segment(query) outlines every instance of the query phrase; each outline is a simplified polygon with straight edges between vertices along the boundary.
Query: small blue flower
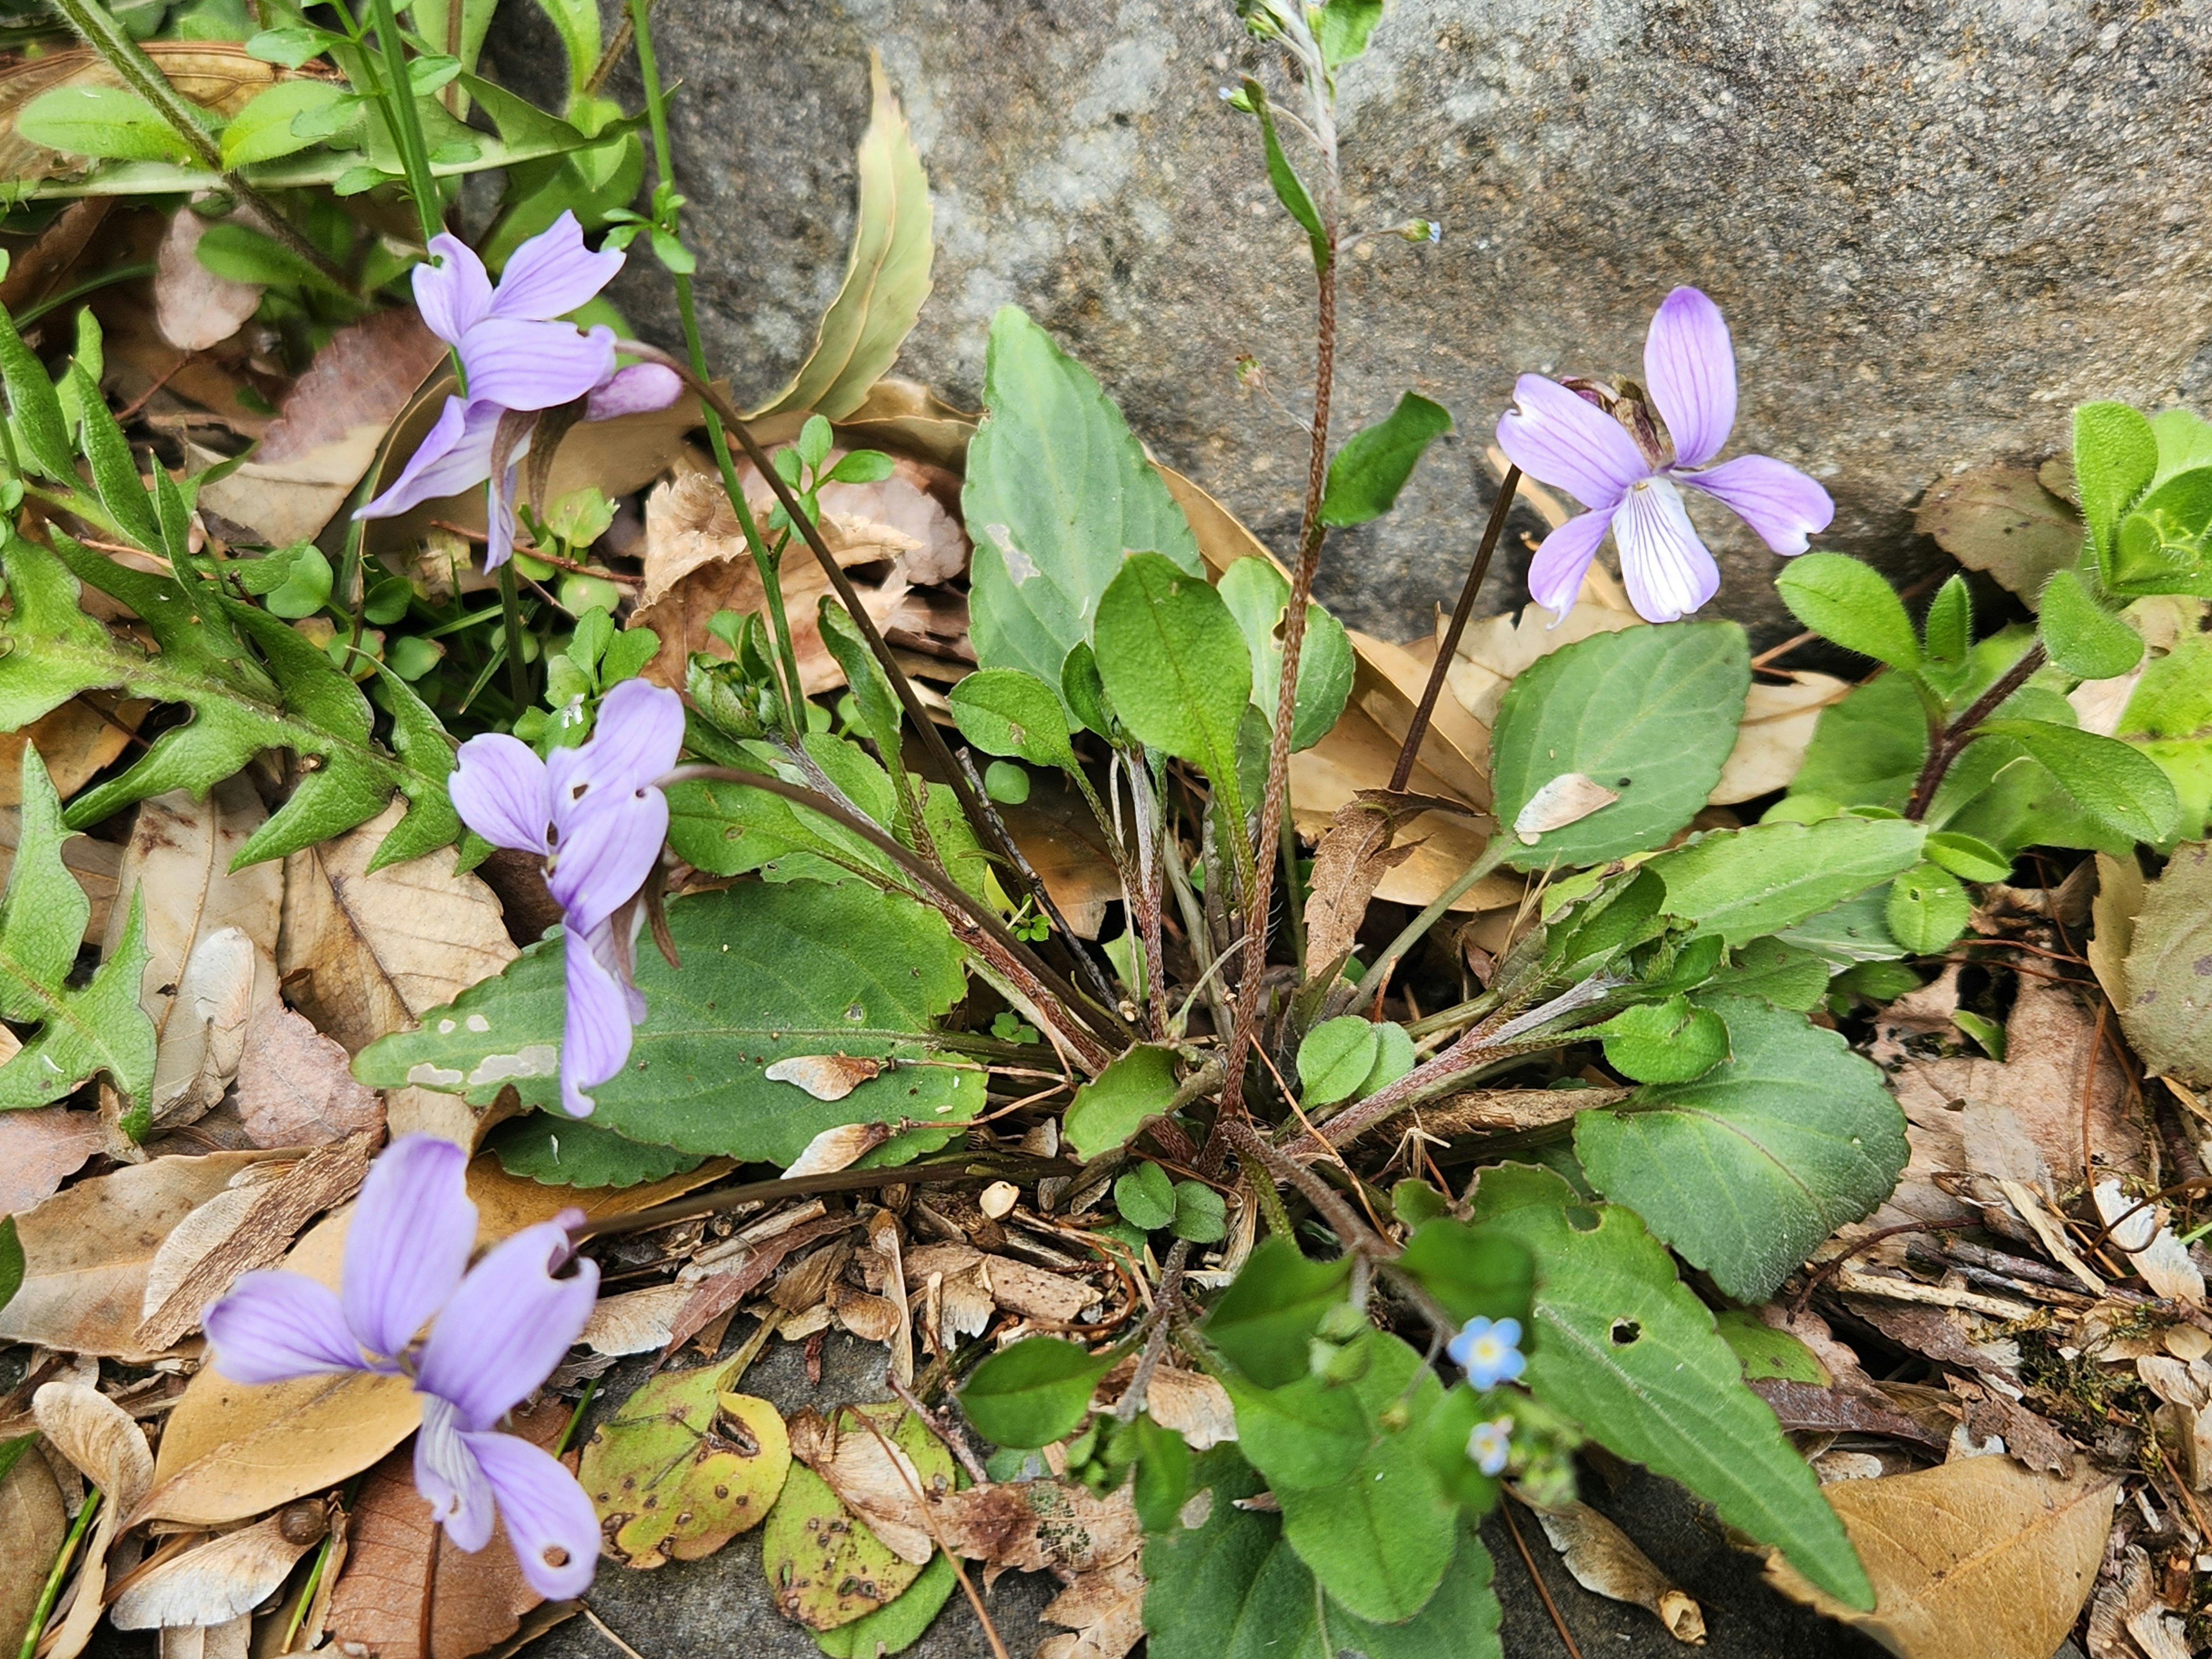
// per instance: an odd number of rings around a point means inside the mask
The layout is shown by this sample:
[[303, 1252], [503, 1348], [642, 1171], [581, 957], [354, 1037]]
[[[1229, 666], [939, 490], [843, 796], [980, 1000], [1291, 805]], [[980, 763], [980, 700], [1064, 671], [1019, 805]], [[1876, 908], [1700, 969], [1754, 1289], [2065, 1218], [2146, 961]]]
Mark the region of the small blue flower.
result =
[[1505, 1468], [1509, 1457], [1511, 1417], [1502, 1416], [1495, 1419], [1477, 1424], [1471, 1432], [1468, 1444], [1468, 1455], [1485, 1476], [1495, 1477]]
[[1509, 1318], [1495, 1322], [1480, 1316], [1470, 1319], [1447, 1347], [1451, 1358], [1465, 1370], [1470, 1382], [1477, 1389], [1487, 1389], [1521, 1376], [1527, 1361], [1518, 1347], [1522, 1331], [1518, 1321]]

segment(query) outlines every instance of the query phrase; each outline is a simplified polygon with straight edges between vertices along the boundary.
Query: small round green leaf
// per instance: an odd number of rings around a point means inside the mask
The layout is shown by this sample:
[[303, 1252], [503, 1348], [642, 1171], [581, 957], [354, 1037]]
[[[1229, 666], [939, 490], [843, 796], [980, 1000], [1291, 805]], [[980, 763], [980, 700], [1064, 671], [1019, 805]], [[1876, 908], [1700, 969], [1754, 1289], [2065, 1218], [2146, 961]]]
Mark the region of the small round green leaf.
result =
[[1375, 1023], [1351, 1015], [1331, 1019], [1309, 1031], [1298, 1047], [1297, 1062], [1305, 1106], [1310, 1108], [1331, 1104], [1352, 1097], [1376, 1066], [1381, 1049], [1381, 1036]]
[[1908, 672], [1918, 672], [1922, 659], [1918, 639], [1905, 607], [1889, 582], [1869, 565], [1842, 555], [1814, 552], [1791, 560], [1776, 580], [1777, 591], [1798, 620], [1841, 647]]
[[983, 776], [985, 792], [992, 801], [1004, 805], [1019, 805], [1028, 800], [1030, 792], [1030, 780], [1028, 773], [1017, 763], [1003, 760], [994, 760], [986, 767]]
[[1068, 738], [1066, 714], [1059, 695], [1036, 677], [1017, 669], [986, 669], [969, 676], [954, 686], [946, 699], [955, 723], [969, 743], [992, 755], [1016, 757], [1040, 766], [1072, 769], [1078, 763]]
[[1125, 1220], [1147, 1231], [1167, 1226], [1176, 1213], [1176, 1200], [1171, 1180], [1158, 1164], [1143, 1162], [1114, 1182], [1115, 1205]]
[[1650, 1084], [1686, 1083], [1698, 1078], [1728, 1057], [1729, 1038], [1725, 1023], [1710, 1009], [1692, 1006], [1686, 997], [1678, 994], [1660, 1003], [1634, 1005], [1590, 1031], [1602, 1037], [1607, 1063], [1635, 1081]]
[[1966, 929], [1972, 905], [1963, 887], [1950, 872], [1934, 862], [1923, 862], [1897, 878], [1891, 889], [1885, 915], [1891, 935], [1914, 954], [1929, 954], [1945, 948]]
[[1063, 1118], [1062, 1129], [1066, 1139], [1079, 1157], [1087, 1159], [1125, 1144], [1146, 1118], [1164, 1111], [1173, 1097], [1176, 1083], [1174, 1051], [1161, 1045], [1139, 1044], [1125, 1051], [1093, 1079], [1079, 1088]]
[[1175, 1206], [1170, 1225], [1175, 1237], [1200, 1243], [1215, 1243], [1226, 1237], [1225, 1200], [1214, 1188], [1197, 1181], [1185, 1180], [1176, 1183], [1173, 1189]]
[[1015, 1343], [983, 1360], [957, 1394], [963, 1411], [978, 1432], [1000, 1446], [1040, 1448], [1071, 1432], [1085, 1415], [1094, 1386], [1119, 1357], [1114, 1351], [1095, 1356], [1077, 1344], [1056, 1337], [1036, 1336]]

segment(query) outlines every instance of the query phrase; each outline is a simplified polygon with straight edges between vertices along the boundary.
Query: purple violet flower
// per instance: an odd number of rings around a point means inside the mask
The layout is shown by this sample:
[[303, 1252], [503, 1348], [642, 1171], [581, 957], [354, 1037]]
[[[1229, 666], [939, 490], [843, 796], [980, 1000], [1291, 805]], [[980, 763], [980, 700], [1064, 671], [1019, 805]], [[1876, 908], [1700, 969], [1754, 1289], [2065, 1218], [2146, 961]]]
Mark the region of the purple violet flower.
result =
[[588, 252], [574, 214], [565, 211], [551, 227], [515, 248], [495, 289], [477, 254], [453, 235], [439, 235], [428, 245], [442, 263], [416, 265], [412, 285], [424, 325], [458, 352], [466, 380], [466, 398], [448, 397], [439, 418], [391, 488], [355, 514], [361, 519], [394, 517], [420, 503], [489, 482], [487, 569], [503, 564], [514, 547], [518, 474], [541, 411], [583, 400], [586, 422], [666, 407], [681, 393], [682, 381], [670, 368], [653, 363], [616, 368], [613, 331], [602, 325], [586, 332], [558, 319], [593, 298], [623, 266], [621, 251]]
[[550, 1600], [580, 1595], [592, 1583], [600, 1542], [596, 1514], [576, 1480], [546, 1450], [495, 1428], [506, 1413], [538, 1388], [580, 1334], [598, 1294], [598, 1264], [579, 1257], [568, 1277], [555, 1277], [572, 1255], [568, 1229], [583, 1218], [577, 1210], [513, 1234], [467, 1268], [477, 1228], [477, 1208], [465, 1194], [464, 1150], [424, 1133], [408, 1133], [384, 1150], [365, 1178], [347, 1235], [340, 1292], [294, 1271], [247, 1272], [204, 1316], [216, 1369], [238, 1382], [263, 1385], [317, 1374], [359, 1370], [408, 1376], [425, 1399], [415, 1454], [416, 1485], [456, 1546], [473, 1553], [489, 1542], [495, 1510], [503, 1518], [526, 1580]]
[[547, 761], [511, 735], [483, 733], [462, 744], [448, 792], [465, 823], [494, 845], [533, 854], [544, 859], [549, 890], [564, 911], [567, 1010], [560, 1064], [562, 1108], [572, 1116], [587, 1116], [593, 1104], [584, 1091], [617, 1075], [629, 1057], [634, 1025], [647, 1016], [644, 1000], [631, 981], [635, 938], [645, 917], [636, 898], [660, 853], [669, 821], [668, 802], [654, 781], [674, 767], [682, 743], [684, 716], [681, 699], [671, 690], [635, 678], [620, 683], [600, 702], [593, 734], [580, 746], [556, 750]]
[[1540, 375], [1524, 374], [1515, 384], [1516, 409], [1501, 417], [1496, 432], [1500, 448], [1528, 477], [1574, 495], [1590, 509], [1550, 532], [1539, 549], [1528, 575], [1532, 599], [1563, 617], [1608, 526], [1615, 536], [1626, 591], [1638, 612], [1651, 623], [1672, 621], [1698, 610], [1717, 591], [1718, 569], [1690, 519], [1680, 489], [1683, 485], [1716, 498], [1745, 520], [1778, 555], [1800, 554], [1833, 519], [1833, 503], [1823, 487], [1794, 466], [1759, 454], [1708, 465], [1729, 437], [1737, 410], [1737, 381], [1729, 332], [1717, 305], [1695, 288], [1677, 287], [1651, 319], [1644, 355], [1644, 386], [1672, 440], [1673, 459], [1668, 460], [1647, 418], [1632, 428], [1589, 394]]

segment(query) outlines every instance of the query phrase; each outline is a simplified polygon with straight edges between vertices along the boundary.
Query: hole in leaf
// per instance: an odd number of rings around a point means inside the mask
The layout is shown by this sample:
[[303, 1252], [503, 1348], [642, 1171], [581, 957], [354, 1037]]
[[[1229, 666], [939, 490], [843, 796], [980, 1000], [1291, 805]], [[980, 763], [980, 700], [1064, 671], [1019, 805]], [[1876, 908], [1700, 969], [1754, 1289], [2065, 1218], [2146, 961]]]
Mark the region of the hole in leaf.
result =
[[1595, 1209], [1587, 1206], [1569, 1206], [1565, 1213], [1569, 1224], [1576, 1231], [1590, 1232], [1596, 1231], [1601, 1224], [1602, 1218]]
[[1640, 1325], [1634, 1320], [1622, 1319], [1614, 1321], [1610, 1329], [1610, 1339], [1615, 1346], [1626, 1346], [1632, 1344], [1639, 1339], [1641, 1334]]

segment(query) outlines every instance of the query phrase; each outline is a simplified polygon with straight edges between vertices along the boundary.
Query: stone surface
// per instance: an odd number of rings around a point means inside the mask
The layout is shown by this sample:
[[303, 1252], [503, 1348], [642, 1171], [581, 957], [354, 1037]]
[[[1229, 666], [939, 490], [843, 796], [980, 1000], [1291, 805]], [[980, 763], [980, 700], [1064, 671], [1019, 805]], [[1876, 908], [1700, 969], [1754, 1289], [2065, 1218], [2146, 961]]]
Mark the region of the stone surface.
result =
[[[1382, 242], [1346, 266], [1338, 429], [1376, 418], [1408, 385], [1445, 402], [1462, 422], [1382, 526], [1333, 538], [1321, 591], [1351, 622], [1402, 638], [1455, 592], [1492, 487], [1480, 453], [1519, 369], [1638, 371], [1644, 322], [1668, 286], [1694, 282], [1715, 295], [1733, 323], [1746, 386], [1735, 444], [1808, 465], [1840, 502], [1831, 544], [1913, 575], [1942, 556], [1911, 533], [1907, 508], [1929, 483], [1969, 460], [2051, 451], [2073, 400], [2111, 394], [2151, 403], [2212, 398], [2212, 298], [2204, 222], [2212, 147], [2200, 100], [2212, 52], [2212, 3], [2186, 0], [2156, 8], [2013, 0], [1394, 0], [1370, 56], [1343, 76], [1348, 221], [1370, 227], [1427, 214], [1447, 227], [1440, 247]], [[674, 125], [710, 357], [744, 392], [772, 390], [802, 354], [842, 271], [872, 43], [910, 112], [936, 192], [937, 287], [901, 368], [973, 404], [990, 313], [1019, 301], [1094, 368], [1158, 454], [1197, 476], [1279, 548], [1291, 534], [1305, 449], [1297, 417], [1310, 377], [1310, 287], [1296, 232], [1267, 193], [1253, 124], [1221, 108], [1216, 88], [1261, 62], [1224, 1], [696, 0], [659, 14], [664, 72], [682, 83]], [[1730, 580], [1718, 604], [1766, 635], [1791, 631], [1770, 590], [1774, 559], [1741, 532], [1717, 535]], [[559, 53], [532, 7], [505, 6], [492, 51], [502, 76], [551, 91]], [[665, 276], [641, 257], [615, 295], [649, 332], [676, 334]], [[1486, 598], [1517, 601], [1527, 553], [1513, 538]], [[1240, 388], [1237, 358], [1261, 363], [1274, 395]]]

